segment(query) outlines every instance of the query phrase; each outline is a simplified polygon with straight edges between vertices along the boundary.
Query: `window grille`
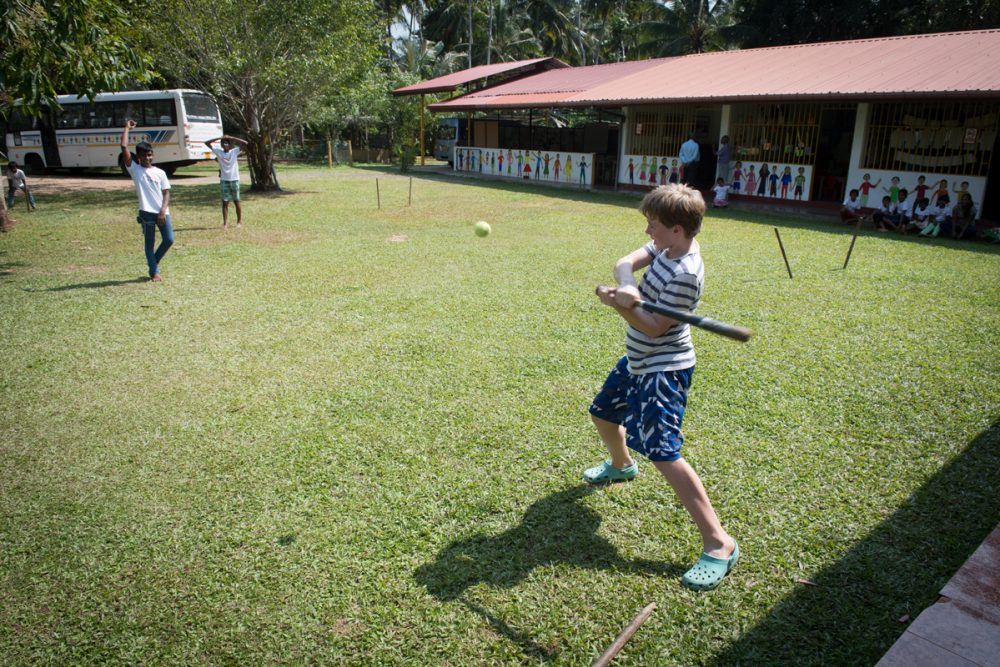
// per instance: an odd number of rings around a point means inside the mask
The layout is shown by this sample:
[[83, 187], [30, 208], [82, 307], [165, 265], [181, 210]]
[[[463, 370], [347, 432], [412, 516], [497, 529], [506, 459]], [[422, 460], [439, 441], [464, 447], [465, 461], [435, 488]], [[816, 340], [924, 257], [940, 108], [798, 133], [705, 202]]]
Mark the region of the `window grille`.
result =
[[813, 164], [815, 157], [819, 134], [819, 126], [823, 105], [816, 103], [800, 104], [757, 103], [753, 104], [733, 104], [731, 113], [729, 133], [731, 146], [735, 148], [735, 159], [774, 163]]
[[697, 108], [693, 106], [680, 106], [669, 109], [637, 111], [634, 115], [626, 151], [627, 154], [646, 155], [677, 155], [683, 142], [696, 131], [697, 115]]
[[908, 102], [872, 103], [865, 141], [863, 168], [870, 169], [932, 172], [939, 174], [987, 176], [997, 135], [999, 106], [994, 102], [969, 102], [955, 101], [918, 103]]

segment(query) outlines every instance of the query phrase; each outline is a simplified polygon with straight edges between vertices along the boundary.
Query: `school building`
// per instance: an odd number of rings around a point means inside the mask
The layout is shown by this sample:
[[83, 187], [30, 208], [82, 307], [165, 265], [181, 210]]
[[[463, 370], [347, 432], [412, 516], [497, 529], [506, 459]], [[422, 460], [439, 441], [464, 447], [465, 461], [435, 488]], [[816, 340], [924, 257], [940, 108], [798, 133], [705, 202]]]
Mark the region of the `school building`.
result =
[[737, 197], [760, 198], [795, 206], [796, 200], [840, 202], [851, 188], [867, 192], [870, 206], [877, 206], [883, 196], [903, 188], [931, 195], [942, 186], [951, 193], [967, 187], [983, 218], [1000, 219], [1000, 160], [995, 160], [1000, 114], [1000, 30], [982, 30], [729, 51], [573, 68], [552, 57], [475, 67], [393, 91], [400, 95], [454, 94], [451, 98], [429, 104], [431, 112], [467, 118], [470, 127], [454, 149], [454, 168], [485, 178], [512, 178], [580, 187], [648, 188], [675, 179], [680, 145], [693, 134], [702, 155], [689, 181], [705, 190], [714, 184], [718, 167], [714, 151], [726, 135], [732, 148], [725, 181], [741, 183]]

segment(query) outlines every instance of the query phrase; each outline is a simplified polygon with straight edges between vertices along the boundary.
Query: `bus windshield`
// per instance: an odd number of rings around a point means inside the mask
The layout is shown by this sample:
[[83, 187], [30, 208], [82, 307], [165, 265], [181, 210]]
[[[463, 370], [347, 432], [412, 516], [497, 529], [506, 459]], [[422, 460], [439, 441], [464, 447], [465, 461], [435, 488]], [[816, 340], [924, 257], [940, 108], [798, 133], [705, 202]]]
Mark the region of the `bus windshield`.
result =
[[456, 132], [457, 128], [453, 125], [446, 125], [442, 124], [439, 128], [439, 139], [448, 141], [456, 139]]
[[183, 93], [182, 97], [186, 115], [189, 122], [220, 123], [218, 108], [212, 98], [205, 94], [189, 93]]

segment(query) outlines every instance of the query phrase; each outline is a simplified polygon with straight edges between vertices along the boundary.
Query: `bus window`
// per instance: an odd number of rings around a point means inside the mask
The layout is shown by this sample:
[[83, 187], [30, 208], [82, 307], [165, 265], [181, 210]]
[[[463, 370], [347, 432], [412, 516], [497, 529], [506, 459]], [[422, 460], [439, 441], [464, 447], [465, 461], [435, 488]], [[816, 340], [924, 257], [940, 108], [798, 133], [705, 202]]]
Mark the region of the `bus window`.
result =
[[205, 94], [183, 93], [182, 98], [186, 117], [189, 122], [216, 123], [220, 123], [218, 108], [215, 102], [212, 98]]
[[176, 118], [174, 106], [174, 101], [171, 99], [156, 99], [143, 102], [144, 119], [143, 123], [147, 126], [163, 126], [176, 124]]
[[86, 104], [64, 104], [62, 110], [58, 113], [57, 126], [58, 129], [76, 129], [89, 127], [89, 119], [86, 115]]
[[452, 141], [456, 139], [456, 134], [457, 128], [453, 125], [444, 125], [442, 124], [439, 129], [439, 139], [447, 141]]
[[115, 103], [115, 108], [116, 126], [123, 126], [128, 119], [135, 120], [138, 125], [142, 122], [142, 111], [141, 102], [128, 101], [130, 102], [121, 102]]
[[37, 119], [33, 116], [29, 116], [21, 113], [16, 108], [12, 113], [8, 125], [8, 132], [21, 132], [36, 130]]
[[114, 115], [114, 105], [110, 102], [100, 102], [95, 105], [91, 121], [91, 128], [105, 128], [116, 127]]

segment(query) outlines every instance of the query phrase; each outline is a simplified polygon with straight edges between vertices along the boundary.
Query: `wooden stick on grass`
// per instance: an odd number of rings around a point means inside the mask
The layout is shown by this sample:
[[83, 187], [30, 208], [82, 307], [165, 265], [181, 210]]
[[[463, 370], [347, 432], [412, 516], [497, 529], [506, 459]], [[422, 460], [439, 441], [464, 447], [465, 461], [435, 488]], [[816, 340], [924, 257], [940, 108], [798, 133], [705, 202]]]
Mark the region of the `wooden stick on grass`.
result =
[[649, 617], [656, 608], [656, 603], [650, 603], [639, 612], [605, 652], [594, 661], [591, 667], [606, 667], [610, 662], [620, 651], [631, 637], [638, 629]]

